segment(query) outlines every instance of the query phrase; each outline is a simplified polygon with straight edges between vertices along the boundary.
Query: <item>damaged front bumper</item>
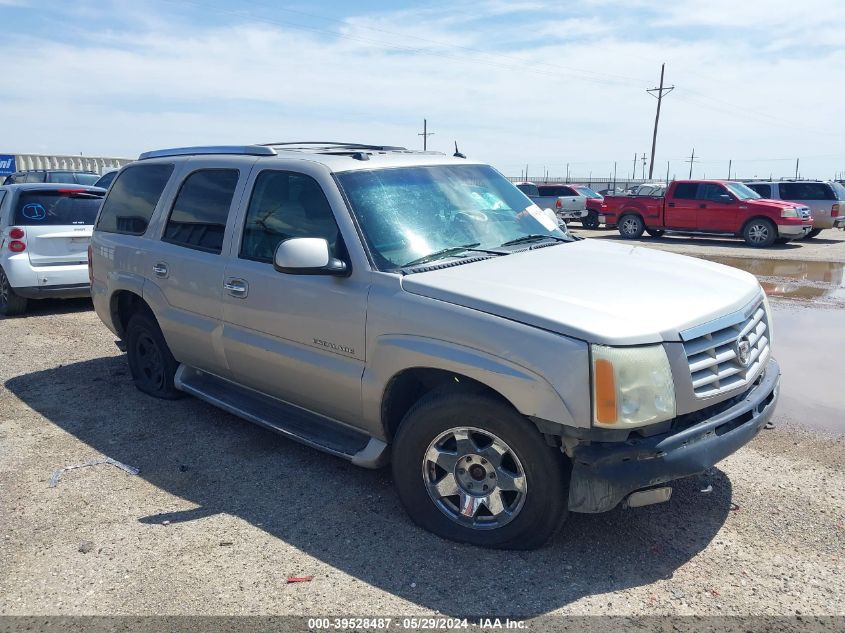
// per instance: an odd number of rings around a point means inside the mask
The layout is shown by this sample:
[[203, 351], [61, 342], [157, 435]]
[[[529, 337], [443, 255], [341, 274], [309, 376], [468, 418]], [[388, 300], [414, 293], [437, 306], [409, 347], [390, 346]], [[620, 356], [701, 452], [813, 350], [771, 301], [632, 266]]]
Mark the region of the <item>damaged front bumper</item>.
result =
[[593, 513], [611, 510], [633, 492], [703, 472], [750, 441], [770, 419], [778, 397], [780, 370], [776, 360], [770, 359], [764, 372], [751, 388], [722, 410], [685, 428], [647, 437], [632, 437], [623, 442], [600, 442], [578, 443], [571, 452], [572, 468], [569, 496], [569, 509], [574, 512]]

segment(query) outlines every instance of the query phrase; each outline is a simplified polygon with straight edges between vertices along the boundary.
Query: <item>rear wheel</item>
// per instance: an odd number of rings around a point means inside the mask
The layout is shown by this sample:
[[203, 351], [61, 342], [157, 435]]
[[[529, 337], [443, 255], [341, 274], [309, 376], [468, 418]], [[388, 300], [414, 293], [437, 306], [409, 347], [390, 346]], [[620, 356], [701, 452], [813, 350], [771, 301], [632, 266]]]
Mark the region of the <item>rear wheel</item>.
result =
[[26, 311], [28, 300], [16, 294], [11, 286], [7, 277], [4, 271], [0, 268], [0, 315], [7, 316], [13, 316], [22, 314]]
[[821, 233], [822, 229], [814, 228], [806, 235], [804, 239], [809, 239], [813, 238], [817, 236]]
[[646, 229], [646, 231], [650, 236], [655, 237], [660, 237], [664, 235], [666, 231], [659, 229]]
[[402, 503], [413, 520], [422, 527], [444, 538], [482, 546], [510, 549], [533, 549], [541, 546], [558, 530], [567, 514], [569, 464], [558, 448], [549, 446], [533, 425], [505, 403], [481, 393], [455, 392], [433, 392], [424, 397], [406, 414], [394, 442], [392, 463], [395, 484]]
[[127, 353], [130, 370], [136, 387], [141, 391], [155, 397], [165, 399], [176, 399], [185, 395], [174, 387], [174, 377], [179, 364], [172, 355], [157, 323], [149, 312], [137, 312], [130, 318], [126, 331]]
[[775, 243], [778, 236], [774, 223], [767, 219], [763, 218], [752, 219], [744, 228], [742, 234], [746, 243], [753, 247], [768, 247]]
[[626, 239], [636, 239], [642, 236], [645, 228], [642, 218], [638, 215], [632, 214], [628, 214], [621, 217], [618, 225], [618, 229], [622, 237]]
[[599, 228], [600, 224], [597, 211], [590, 210], [587, 215], [581, 218], [581, 223], [584, 228], [594, 230]]

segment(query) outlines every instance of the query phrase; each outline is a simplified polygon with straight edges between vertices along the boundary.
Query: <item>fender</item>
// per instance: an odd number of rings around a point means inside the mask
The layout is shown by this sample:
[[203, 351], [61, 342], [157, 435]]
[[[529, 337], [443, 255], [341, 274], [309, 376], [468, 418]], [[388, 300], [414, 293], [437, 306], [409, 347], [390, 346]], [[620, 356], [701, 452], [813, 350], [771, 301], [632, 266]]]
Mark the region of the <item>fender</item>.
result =
[[118, 315], [118, 292], [127, 291], [143, 298], [144, 277], [131, 272], [112, 271], [108, 273], [108, 282], [104, 283], [95, 277], [92, 284], [91, 293], [96, 312], [106, 326], [118, 337], [122, 338], [123, 334]]
[[472, 378], [496, 391], [510, 402], [523, 415], [540, 418], [569, 426], [575, 426], [572, 414], [559, 394], [543, 377], [523, 367], [504, 359], [478, 350], [442, 340], [424, 337], [404, 335], [384, 335], [377, 340], [374, 351], [362, 376], [363, 416], [367, 427], [371, 429], [379, 428], [386, 435], [381, 417], [381, 406], [386, 389], [393, 377], [405, 370], [415, 368], [429, 368], [450, 371]]

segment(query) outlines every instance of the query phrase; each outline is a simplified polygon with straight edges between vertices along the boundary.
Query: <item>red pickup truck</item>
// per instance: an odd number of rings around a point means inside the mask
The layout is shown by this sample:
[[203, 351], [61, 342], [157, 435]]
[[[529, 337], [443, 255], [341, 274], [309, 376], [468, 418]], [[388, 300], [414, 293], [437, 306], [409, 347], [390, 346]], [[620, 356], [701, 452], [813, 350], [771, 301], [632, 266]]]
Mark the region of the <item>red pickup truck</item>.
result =
[[604, 196], [599, 219], [609, 227], [617, 226], [622, 238], [637, 239], [645, 232], [657, 238], [667, 231], [685, 233], [738, 236], [754, 247], [769, 247], [776, 241], [787, 241], [801, 238], [811, 231], [813, 222], [809, 208], [798, 203], [763, 199], [750, 188], [739, 182], [712, 180], [687, 180], [671, 182], [664, 196]]

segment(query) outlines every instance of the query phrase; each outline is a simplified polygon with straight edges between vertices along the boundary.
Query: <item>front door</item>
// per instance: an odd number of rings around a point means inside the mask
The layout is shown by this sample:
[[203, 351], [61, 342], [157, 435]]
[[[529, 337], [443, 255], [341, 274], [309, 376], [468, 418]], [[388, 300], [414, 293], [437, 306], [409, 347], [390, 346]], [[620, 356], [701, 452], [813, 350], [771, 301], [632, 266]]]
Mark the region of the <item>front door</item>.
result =
[[700, 230], [719, 233], [726, 232], [736, 233], [740, 230], [738, 214], [738, 201], [723, 185], [715, 183], [703, 183], [699, 186], [698, 195], [699, 208], [698, 213], [698, 223]]
[[275, 270], [272, 263], [276, 247], [282, 240], [294, 237], [318, 237], [328, 240], [333, 256], [349, 261], [331, 207], [318, 182], [310, 176], [293, 171], [263, 170], [254, 175], [251, 196], [243, 221], [240, 242], [233, 245], [233, 254], [225, 273], [223, 302], [224, 348], [229, 368], [241, 384], [324, 415], [352, 423], [361, 417], [361, 384], [365, 355], [365, 326], [369, 271], [354, 269], [348, 277], [285, 274]]

